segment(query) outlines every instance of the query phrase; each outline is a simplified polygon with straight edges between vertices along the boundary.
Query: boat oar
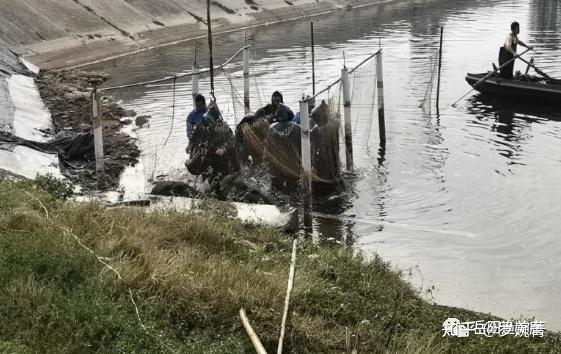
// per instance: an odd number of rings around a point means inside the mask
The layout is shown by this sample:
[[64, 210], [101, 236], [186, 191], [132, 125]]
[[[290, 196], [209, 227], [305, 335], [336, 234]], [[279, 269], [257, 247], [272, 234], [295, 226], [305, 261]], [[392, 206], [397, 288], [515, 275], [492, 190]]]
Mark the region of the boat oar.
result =
[[470, 90], [450, 106], [455, 107], [457, 106], [455, 105], [459, 102], [474, 90], [477, 86], [483, 82], [492, 75], [494, 74], [502, 68], [509, 64], [517, 58], [519, 58], [526, 53], [532, 49], [527, 49], [519, 55], [515, 56], [511, 59], [504, 63], [500, 66], [479, 80], [473, 85], [472, 86], [471, 90]]
[[518, 58], [530, 66], [540, 75], [547, 79], [552, 80], [553, 78], [548, 75], [535, 66], [531, 60], [530, 62], [522, 58]]

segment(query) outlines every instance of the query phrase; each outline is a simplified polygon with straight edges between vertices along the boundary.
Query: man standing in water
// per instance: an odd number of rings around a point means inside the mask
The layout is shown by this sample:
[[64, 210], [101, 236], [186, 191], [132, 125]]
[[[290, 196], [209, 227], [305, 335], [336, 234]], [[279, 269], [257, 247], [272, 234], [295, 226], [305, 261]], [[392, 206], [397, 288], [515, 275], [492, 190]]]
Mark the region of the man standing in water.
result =
[[[533, 47], [528, 46], [517, 37], [520, 32], [520, 27], [518, 22], [513, 22], [511, 25], [511, 33], [508, 34], [504, 44], [500, 49], [499, 56], [499, 66], [501, 66], [518, 55], [516, 53], [518, 43], [519, 44], [529, 49], [533, 49]], [[507, 79], [513, 79], [514, 63], [514, 59], [511, 62], [500, 69], [500, 77]]]
[[195, 109], [189, 113], [186, 124], [187, 128], [186, 130], [187, 136], [191, 141], [193, 132], [195, 127], [203, 121], [203, 116], [207, 111], [207, 107], [205, 97], [199, 94], [195, 95]]

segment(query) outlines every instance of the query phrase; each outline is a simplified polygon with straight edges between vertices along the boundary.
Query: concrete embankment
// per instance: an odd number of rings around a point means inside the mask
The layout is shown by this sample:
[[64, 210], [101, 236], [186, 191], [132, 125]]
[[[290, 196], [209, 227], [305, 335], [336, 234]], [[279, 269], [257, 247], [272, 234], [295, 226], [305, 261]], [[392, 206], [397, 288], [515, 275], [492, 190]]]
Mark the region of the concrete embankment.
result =
[[28, 147], [12, 143], [4, 137], [22, 138], [32, 142], [45, 142], [47, 137], [41, 132], [51, 127], [51, 116], [44, 106], [34, 82], [34, 74], [20, 61], [16, 55], [2, 46], [0, 40], [0, 175], [7, 173], [11, 175], [15, 175], [33, 178], [39, 173], [45, 174], [49, 173], [57, 177], [61, 177], [56, 155], [38, 151]]
[[[198, 38], [206, 36], [206, 1], [198, 0], [127, 0], [123, 1], [105, 0], [24, 0], [16, 1], [0, 0], [2, 11], [0, 15], [0, 41], [4, 41], [9, 47], [42, 68], [52, 68], [73, 67], [104, 59], [185, 40]], [[213, 29], [217, 33], [239, 30], [248, 27], [266, 25], [277, 22], [296, 19], [360, 6], [395, 3], [401, 0], [212, 0], [211, 6]]]

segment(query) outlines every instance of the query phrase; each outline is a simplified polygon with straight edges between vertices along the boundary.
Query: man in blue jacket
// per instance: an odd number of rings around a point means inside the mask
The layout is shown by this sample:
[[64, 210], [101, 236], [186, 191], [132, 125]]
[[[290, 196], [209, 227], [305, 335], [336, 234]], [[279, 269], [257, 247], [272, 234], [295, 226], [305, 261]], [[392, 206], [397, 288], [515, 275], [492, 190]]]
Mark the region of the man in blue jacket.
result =
[[204, 96], [198, 93], [195, 97], [195, 109], [188, 114], [187, 121], [187, 126], [186, 130], [187, 134], [187, 137], [191, 140], [194, 128], [203, 121], [203, 117], [207, 110], [206, 100]]

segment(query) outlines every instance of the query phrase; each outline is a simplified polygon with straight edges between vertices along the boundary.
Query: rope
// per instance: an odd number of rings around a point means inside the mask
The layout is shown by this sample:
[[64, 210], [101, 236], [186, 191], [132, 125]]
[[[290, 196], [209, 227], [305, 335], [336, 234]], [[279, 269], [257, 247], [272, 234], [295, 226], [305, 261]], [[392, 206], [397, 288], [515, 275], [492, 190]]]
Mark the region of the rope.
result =
[[423, 109], [426, 105], [427, 101], [429, 102], [429, 115], [431, 110], [432, 95], [434, 84], [435, 78], [435, 74], [438, 68], [438, 62], [436, 59], [436, 54], [430, 57], [431, 66], [430, 64], [430, 68], [431, 67], [429, 80], [425, 92], [424, 96], [420, 103], [418, 107]]
[[166, 146], [171, 135], [173, 130], [174, 125], [175, 111], [176, 88], [176, 85], [177, 77], [174, 77], [173, 84], [172, 104], [172, 117], [171, 121], [170, 130], [166, 139], [163, 146], [165, 147]]
[[229, 73], [224, 67], [223, 69], [222, 69], [226, 77], [230, 84], [231, 88], [231, 92], [232, 100], [234, 111], [234, 118], [236, 125], [238, 121], [236, 109], [235, 104], [235, 99], [243, 108], [244, 104], [244, 101], [239, 91], [240, 90], [237, 90]]
[[[176, 85], [176, 81], [178, 77], [176, 75], [173, 79], [173, 83], [172, 106], [172, 118], [171, 123], [170, 130], [162, 148], [164, 149], [173, 131], [175, 112], [175, 107]], [[154, 153], [154, 166], [152, 172], [150, 176], [149, 181], [153, 181], [154, 180], [155, 172], [157, 168], [159, 160], [158, 157], [160, 155], [155, 152]], [[153, 144], [156, 145], [156, 143]]]
[[371, 106], [370, 107], [369, 126], [367, 138], [366, 142], [367, 152], [369, 145], [372, 129], [374, 114], [374, 108], [376, 105], [376, 97], [378, 93], [377, 88], [377, 70], [375, 70], [374, 73], [374, 78], [373, 83], [374, 89]]
[[261, 85], [260, 86], [257, 79], [257, 75], [255, 75], [255, 71], [253, 69], [253, 75], [252, 75], [254, 79], [255, 85], [257, 89], [258, 93], [258, 97], [260, 106], [263, 106], [265, 101], [266, 101], [266, 96], [263, 92]]
[[[352, 74], [353, 76], [352, 78], [353, 80], [351, 94], [351, 102], [352, 106], [356, 106], [355, 105], [353, 101], [355, 89], [357, 85], [356, 84], [357, 77], [356, 72]], [[358, 123], [359, 119], [358, 115], [354, 115], [358, 118], [355, 121], [355, 125], [353, 128], [353, 132], [355, 132], [358, 126]], [[361, 104], [359, 100], [359, 103], [356, 104], [359, 105]]]
[[[173, 79], [174, 77], [178, 78], [189, 77], [194, 75], [198, 75], [206, 73], [210, 73], [211, 69], [206, 69], [196, 73], [192, 72], [181, 74], [177, 74], [173, 76], [168, 76], [163, 78], [125, 85], [113, 86], [102, 88], [99, 90], [108, 91], [133, 87], [144, 86], [148, 85], [167, 81]], [[253, 46], [249, 45], [239, 49], [238, 51], [222, 64], [218, 67], [214, 67], [213, 70], [221, 69], [242, 53], [242, 51]]]

